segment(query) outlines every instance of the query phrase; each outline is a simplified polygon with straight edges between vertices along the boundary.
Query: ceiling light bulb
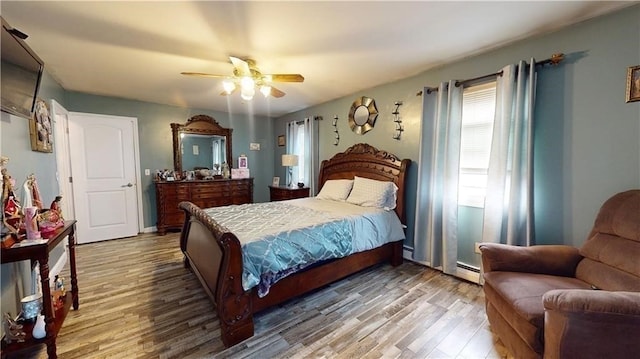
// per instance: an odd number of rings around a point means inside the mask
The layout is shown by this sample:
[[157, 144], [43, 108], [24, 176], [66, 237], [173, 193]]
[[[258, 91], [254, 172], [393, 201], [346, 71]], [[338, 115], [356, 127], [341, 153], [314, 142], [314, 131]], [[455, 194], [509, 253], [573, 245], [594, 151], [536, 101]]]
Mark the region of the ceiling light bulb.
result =
[[227, 94], [231, 94], [235, 89], [236, 86], [235, 85], [233, 81], [229, 80], [225, 80], [224, 82], [223, 80], [223, 87], [225, 91]]
[[249, 77], [243, 77], [241, 81], [241, 86], [243, 89], [246, 88], [253, 88], [255, 85], [253, 78]]
[[246, 87], [243, 85], [241, 89], [241, 98], [247, 101], [253, 100], [252, 99], [255, 94], [255, 88], [253, 87]]
[[262, 85], [264, 86], [261, 86], [260, 90], [264, 97], [268, 97], [271, 93], [271, 86], [266, 85]]

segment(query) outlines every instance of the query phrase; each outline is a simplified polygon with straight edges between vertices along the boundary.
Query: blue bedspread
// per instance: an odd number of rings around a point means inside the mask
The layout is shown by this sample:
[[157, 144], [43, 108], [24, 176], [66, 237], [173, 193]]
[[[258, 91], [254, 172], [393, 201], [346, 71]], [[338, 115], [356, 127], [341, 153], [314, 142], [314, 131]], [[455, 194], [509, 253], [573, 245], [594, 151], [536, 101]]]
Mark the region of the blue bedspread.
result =
[[381, 231], [383, 236], [387, 236], [384, 231], [372, 230], [362, 230], [363, 226], [358, 221], [372, 222], [371, 218], [340, 212], [331, 211], [321, 206], [319, 210], [311, 206], [301, 206], [294, 203], [313, 203], [320, 200], [310, 198], [303, 202], [299, 200], [250, 204], [210, 208], [204, 210], [218, 223], [236, 235], [241, 243], [243, 251], [243, 273], [242, 284], [246, 291], [258, 285], [258, 294], [261, 298], [267, 294], [271, 285], [286, 276], [323, 260], [343, 257], [354, 253], [354, 249], [361, 250], [362, 245], [354, 244], [354, 229], [364, 232], [373, 232], [369, 234], [364, 233], [366, 242], [371, 242], [370, 235], [379, 236]]

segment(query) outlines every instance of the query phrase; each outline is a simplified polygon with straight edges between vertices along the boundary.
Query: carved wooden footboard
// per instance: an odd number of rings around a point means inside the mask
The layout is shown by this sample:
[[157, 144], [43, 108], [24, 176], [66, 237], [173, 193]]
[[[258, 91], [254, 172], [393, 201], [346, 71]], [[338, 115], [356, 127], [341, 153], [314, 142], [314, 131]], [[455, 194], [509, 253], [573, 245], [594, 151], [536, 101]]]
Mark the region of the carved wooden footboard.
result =
[[[284, 278], [271, 286], [269, 294], [262, 298], [258, 297], [256, 288], [245, 292], [242, 286], [242, 275], [243, 269], [241, 247], [239, 240], [235, 235], [217, 223], [200, 208], [189, 202], [182, 202], [178, 205], [185, 213], [186, 217], [180, 239], [181, 249], [185, 256], [185, 266], [191, 268], [202, 284], [206, 292], [215, 304], [221, 327], [221, 335], [224, 345], [228, 347], [236, 344], [252, 336], [254, 331], [253, 314], [267, 308], [328, 284], [376, 264], [389, 261], [394, 266], [402, 263], [402, 241], [396, 241], [368, 251], [353, 254], [347, 257], [327, 261]], [[331, 160], [323, 161], [320, 176], [320, 189], [326, 180], [344, 178], [353, 179], [354, 175], [381, 180], [394, 181], [399, 188], [396, 212], [404, 224], [404, 191], [405, 173], [410, 163], [408, 159], [401, 161], [395, 156], [365, 144], [358, 144], [335, 156]]]

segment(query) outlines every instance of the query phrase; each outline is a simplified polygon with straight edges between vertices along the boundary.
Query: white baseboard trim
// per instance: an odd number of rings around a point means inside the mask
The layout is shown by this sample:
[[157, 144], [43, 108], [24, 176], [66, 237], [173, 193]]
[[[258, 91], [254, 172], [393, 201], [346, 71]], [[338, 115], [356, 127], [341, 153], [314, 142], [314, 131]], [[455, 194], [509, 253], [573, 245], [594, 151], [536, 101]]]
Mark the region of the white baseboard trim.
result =
[[403, 249], [403, 258], [408, 260], [413, 261], [412, 257], [412, 253], [409, 249], [408, 251], [405, 247], [405, 249]]
[[[403, 250], [403, 258], [410, 261], [426, 266], [431, 267], [430, 264], [431, 263], [420, 261], [413, 259], [413, 257], [412, 252], [413, 254], [412, 248], [407, 248], [406, 246]], [[434, 268], [437, 269], [439, 268]]]
[[480, 284], [480, 274], [477, 272], [458, 267], [457, 266], [456, 272], [456, 276], [458, 277], [477, 284]]
[[[480, 284], [480, 274], [477, 272], [463, 268], [459, 267], [456, 268], [456, 272], [455, 276], [468, 281], [475, 283]], [[410, 261], [429, 267], [431, 267], [430, 263], [421, 261], [413, 260], [412, 255], [413, 251], [412, 248], [405, 247], [403, 250], [403, 258]], [[433, 269], [442, 271], [442, 267], [437, 267]]]
[[50, 287], [52, 287], [54, 283], [55, 279], [55, 276], [60, 274], [60, 273], [66, 264], [67, 263], [68, 255], [68, 245], [65, 239], [64, 249], [66, 249], [64, 251], [58, 260], [50, 270], [49, 275], [49, 283]]
[[150, 233], [157, 232], [157, 227], [155, 226], [151, 226], [153, 227], [146, 227], [144, 228], [142, 233]]

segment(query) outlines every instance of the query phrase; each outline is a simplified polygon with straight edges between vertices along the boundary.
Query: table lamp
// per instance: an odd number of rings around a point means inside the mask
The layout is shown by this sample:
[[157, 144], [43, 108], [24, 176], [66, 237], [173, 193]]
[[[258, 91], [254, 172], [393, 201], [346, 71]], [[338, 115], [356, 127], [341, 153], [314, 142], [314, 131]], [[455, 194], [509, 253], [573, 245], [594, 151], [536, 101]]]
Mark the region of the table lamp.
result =
[[298, 156], [293, 154], [283, 154], [282, 157], [282, 166], [284, 166], [288, 167], [289, 173], [289, 180], [288, 187], [292, 187], [292, 179], [293, 175], [292, 171], [292, 167], [298, 165]]

